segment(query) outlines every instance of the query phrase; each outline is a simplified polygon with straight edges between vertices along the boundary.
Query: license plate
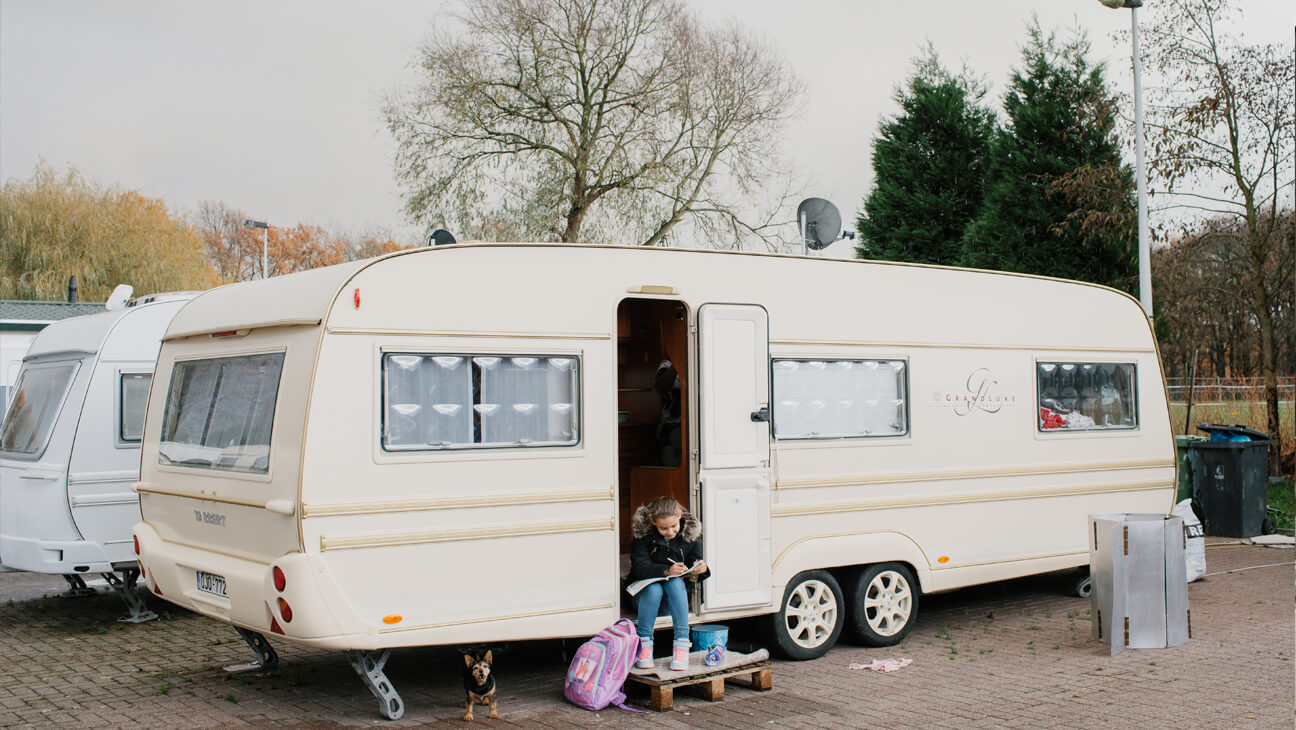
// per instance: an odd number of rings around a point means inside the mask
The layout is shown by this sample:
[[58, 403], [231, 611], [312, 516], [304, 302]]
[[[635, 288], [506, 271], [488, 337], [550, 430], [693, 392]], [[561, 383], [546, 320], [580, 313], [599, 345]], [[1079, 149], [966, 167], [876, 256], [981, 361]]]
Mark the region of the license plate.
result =
[[226, 581], [224, 577], [202, 571], [196, 571], [197, 588], [201, 591], [223, 597], [227, 597], [226, 588]]

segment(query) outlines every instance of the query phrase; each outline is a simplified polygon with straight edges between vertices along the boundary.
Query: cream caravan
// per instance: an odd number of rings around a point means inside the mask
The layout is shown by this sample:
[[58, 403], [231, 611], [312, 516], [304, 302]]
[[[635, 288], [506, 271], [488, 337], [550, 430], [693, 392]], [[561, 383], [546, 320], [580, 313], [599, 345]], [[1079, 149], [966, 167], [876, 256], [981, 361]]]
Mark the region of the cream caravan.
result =
[[169, 601], [235, 625], [268, 665], [276, 659], [262, 634], [346, 652], [390, 719], [404, 708], [382, 671], [389, 648], [592, 635], [621, 615], [631, 509], [658, 495], [673, 494], [700, 517], [710, 578], [695, 597], [691, 619], [700, 623], [767, 614], [774, 647], [792, 658], [820, 657], [845, 632], [874, 646], [898, 642], [914, 624], [920, 594], [1086, 565], [1089, 513], [1169, 511], [1176, 469], [1163, 380], [1152, 331], [1136, 300], [1103, 287], [1031, 277], [933, 267], [721, 252], [541, 244], [470, 244], [423, 249], [210, 291], [192, 300], [173, 320], [162, 346], [146, 424], [140, 493], [144, 521], [135, 530], [148, 588]]
[[11, 405], [0, 428], [0, 571], [15, 570], [64, 575], [75, 593], [88, 590], [83, 576], [101, 574], [128, 604], [133, 622], [155, 618], [134, 591], [138, 574], [131, 531], [140, 518], [138, 497], [130, 488], [139, 478], [140, 445], [151, 379], [162, 336], [171, 318], [193, 294], [179, 293], [143, 297], [126, 304], [129, 287], [120, 287], [106, 312], [53, 322], [36, 336], [23, 362]]

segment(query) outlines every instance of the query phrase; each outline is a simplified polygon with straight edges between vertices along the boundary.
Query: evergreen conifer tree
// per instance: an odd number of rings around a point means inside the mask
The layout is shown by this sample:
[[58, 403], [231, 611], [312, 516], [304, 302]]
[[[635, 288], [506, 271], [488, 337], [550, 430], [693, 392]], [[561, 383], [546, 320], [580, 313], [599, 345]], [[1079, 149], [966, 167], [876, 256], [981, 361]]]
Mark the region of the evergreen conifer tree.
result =
[[989, 147], [995, 128], [993, 113], [979, 105], [986, 91], [966, 70], [958, 77], [949, 74], [930, 47], [914, 63], [914, 71], [905, 87], [895, 92], [902, 112], [882, 123], [873, 150], [874, 186], [856, 223], [860, 241], [855, 253], [861, 258], [957, 265], [962, 256], [961, 239], [967, 223], [978, 214], [982, 200]]
[[1120, 151], [1114, 135], [1115, 101], [1105, 86], [1101, 67], [1093, 67], [1087, 62], [1088, 43], [1082, 35], [1062, 45], [1033, 22], [1023, 54], [1023, 68], [1015, 69], [1004, 102], [1007, 127], [998, 133], [992, 147], [988, 184], [980, 213], [968, 227], [963, 238], [964, 264], [981, 268], [1039, 274], [1091, 281], [1131, 291], [1137, 286], [1136, 212], [1134, 207], [1132, 172], [1121, 163]]

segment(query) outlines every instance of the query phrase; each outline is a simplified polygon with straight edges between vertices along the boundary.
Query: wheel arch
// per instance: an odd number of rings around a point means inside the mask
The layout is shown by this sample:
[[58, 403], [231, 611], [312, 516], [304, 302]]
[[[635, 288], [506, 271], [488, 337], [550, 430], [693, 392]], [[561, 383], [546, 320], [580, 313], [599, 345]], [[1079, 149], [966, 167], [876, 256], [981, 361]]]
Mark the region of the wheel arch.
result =
[[904, 564], [912, 570], [919, 583], [920, 590], [925, 593], [929, 590], [931, 574], [930, 564], [916, 542], [904, 534], [891, 531], [874, 532], [806, 537], [791, 544], [776, 556], [772, 565], [772, 587], [776, 605], [793, 577], [802, 572], [819, 569], [830, 571], [841, 583], [850, 569], [878, 563], [895, 562]]

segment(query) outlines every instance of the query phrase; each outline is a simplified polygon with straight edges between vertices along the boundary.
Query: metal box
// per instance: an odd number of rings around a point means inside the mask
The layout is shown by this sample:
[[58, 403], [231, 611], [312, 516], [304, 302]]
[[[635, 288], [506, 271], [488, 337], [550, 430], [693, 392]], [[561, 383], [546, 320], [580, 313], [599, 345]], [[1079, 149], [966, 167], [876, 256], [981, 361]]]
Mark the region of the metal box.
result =
[[1186, 538], [1181, 517], [1156, 514], [1090, 514], [1091, 623], [1093, 637], [1110, 644], [1112, 656], [1128, 648], [1164, 648], [1187, 643], [1191, 636], [1185, 565]]

